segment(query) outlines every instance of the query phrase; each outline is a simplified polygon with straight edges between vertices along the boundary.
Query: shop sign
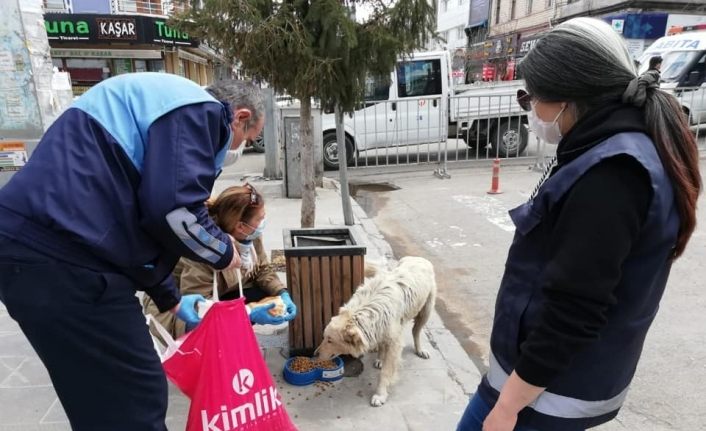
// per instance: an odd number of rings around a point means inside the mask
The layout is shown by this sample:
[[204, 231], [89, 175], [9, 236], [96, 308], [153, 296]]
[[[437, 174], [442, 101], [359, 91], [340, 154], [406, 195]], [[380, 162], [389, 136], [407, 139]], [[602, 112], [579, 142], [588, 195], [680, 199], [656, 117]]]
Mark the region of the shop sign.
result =
[[58, 15], [58, 18], [54, 19], [50, 17], [45, 16], [45, 27], [49, 41], [85, 42], [90, 40], [90, 31], [89, 22], [85, 20], [75, 18], [67, 14], [46, 14], [49, 15]]
[[527, 54], [536, 44], [543, 34], [533, 34], [535, 35], [528, 36], [520, 39], [519, 41], [518, 56], [523, 56]]
[[182, 32], [172, 27], [168, 26], [165, 20], [157, 19], [152, 19], [154, 20], [151, 25], [150, 43], [156, 43], [166, 45], [191, 46], [197, 46], [198, 44], [194, 39], [190, 38], [186, 32]]
[[44, 15], [45, 25], [50, 45], [54, 45], [62, 43], [78, 43], [101, 44], [113, 42], [126, 42], [132, 44], [154, 44], [172, 46], [198, 46], [199, 42], [187, 34], [168, 25], [165, 19], [146, 16], [132, 15], [69, 14], [48, 13]]
[[623, 34], [625, 20], [621, 19], [612, 19], [611, 21], [611, 25], [614, 31], [619, 34]]
[[98, 25], [98, 33], [97, 38], [104, 40], [127, 41], [138, 41], [136, 18], [124, 18], [96, 18], [96, 22]]

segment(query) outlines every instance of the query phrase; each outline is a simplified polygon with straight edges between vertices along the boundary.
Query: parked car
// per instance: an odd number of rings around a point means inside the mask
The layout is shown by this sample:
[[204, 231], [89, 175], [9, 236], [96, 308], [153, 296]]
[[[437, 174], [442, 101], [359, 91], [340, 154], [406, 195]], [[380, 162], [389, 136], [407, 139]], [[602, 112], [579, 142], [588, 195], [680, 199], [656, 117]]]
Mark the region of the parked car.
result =
[[263, 136], [263, 132], [261, 132], [256, 138], [255, 140], [250, 140], [246, 143], [247, 147], [246, 148], [250, 147], [251, 148], [256, 152], [260, 153], [264, 153], [265, 151], [265, 145]]

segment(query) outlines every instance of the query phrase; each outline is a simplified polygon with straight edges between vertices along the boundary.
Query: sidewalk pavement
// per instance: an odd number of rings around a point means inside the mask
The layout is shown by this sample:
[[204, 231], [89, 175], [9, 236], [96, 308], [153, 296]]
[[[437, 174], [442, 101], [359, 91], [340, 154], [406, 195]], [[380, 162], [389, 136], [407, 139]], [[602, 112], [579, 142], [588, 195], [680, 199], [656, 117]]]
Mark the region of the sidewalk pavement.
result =
[[[372, 367], [374, 353], [363, 357], [364, 369], [359, 377], [348, 377], [323, 390], [315, 386], [297, 387], [288, 384], [281, 378], [287, 337], [286, 328], [255, 327], [267, 362], [289, 414], [301, 431], [372, 429], [391, 431], [405, 431], [454, 430], [468, 399], [480, 380], [479, 372], [452, 334], [445, 327], [435, 312], [425, 330], [425, 343], [432, 356], [427, 360], [419, 359], [412, 351], [411, 327], [405, 333], [407, 340], [398, 382], [393, 386], [387, 404], [378, 408], [370, 407], [369, 400], [373, 393], [379, 371]], [[10, 318], [0, 302], [0, 431], [67, 431], [70, 426], [52, 387], [48, 374], [14, 321]], [[253, 176], [247, 180], [265, 195], [268, 222], [264, 238], [267, 251], [283, 248], [282, 228], [299, 227], [301, 200], [281, 198], [281, 182], [263, 180]], [[391, 248], [372, 221], [354, 201], [355, 228], [365, 241], [367, 249], [366, 259], [377, 261], [393, 258]], [[343, 226], [341, 198], [335, 182], [325, 179], [324, 188], [317, 189], [317, 227]], [[169, 406], [167, 425], [170, 430], [184, 430], [189, 404], [188, 399], [170, 384]], [[214, 194], [228, 186], [240, 183], [239, 179], [229, 175], [217, 182]], [[282, 272], [281, 279], [286, 280]]]

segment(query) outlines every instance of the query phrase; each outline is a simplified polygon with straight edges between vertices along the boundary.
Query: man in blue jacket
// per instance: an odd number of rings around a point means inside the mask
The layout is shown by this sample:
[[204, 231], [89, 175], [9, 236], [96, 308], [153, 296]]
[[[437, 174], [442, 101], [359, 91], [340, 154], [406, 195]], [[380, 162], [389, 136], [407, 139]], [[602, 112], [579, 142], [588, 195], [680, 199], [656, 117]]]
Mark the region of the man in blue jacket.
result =
[[145, 291], [162, 311], [170, 310], [192, 325], [199, 322], [193, 305], [202, 298], [198, 294], [181, 297], [169, 275], [180, 256], [206, 263], [218, 270], [241, 265], [229, 235], [219, 229], [209, 217], [205, 206], [228, 149], [241, 149], [247, 139], [254, 139], [263, 128], [263, 101], [258, 88], [241, 81], [222, 81], [204, 90], [191, 81], [171, 74], [133, 73], [105, 80], [80, 97], [47, 131], [28, 162], [0, 192], [0, 299], [17, 322], [48, 370], [56, 390], [74, 430], [166, 431], [167, 383], [134, 292]]

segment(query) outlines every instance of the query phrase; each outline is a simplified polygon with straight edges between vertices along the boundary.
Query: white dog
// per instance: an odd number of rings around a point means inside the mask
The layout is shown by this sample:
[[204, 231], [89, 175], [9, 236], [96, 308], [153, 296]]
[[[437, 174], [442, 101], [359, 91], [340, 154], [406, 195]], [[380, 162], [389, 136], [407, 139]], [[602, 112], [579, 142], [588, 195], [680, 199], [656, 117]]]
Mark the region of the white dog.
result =
[[407, 322], [414, 319], [413, 334], [415, 351], [418, 356], [425, 359], [429, 359], [429, 353], [421, 348], [420, 334], [434, 307], [436, 292], [436, 286], [433, 266], [428, 260], [418, 257], [405, 257], [400, 260], [398, 265], [390, 270], [381, 270], [372, 278], [367, 279], [356, 291], [349, 301], [339, 310], [339, 314], [331, 319], [324, 332], [324, 340], [317, 350], [318, 357], [325, 360], [344, 354], [356, 357], [378, 348], [378, 359], [375, 363], [376, 368], [382, 368], [376, 392], [371, 399], [371, 405], [380, 406], [387, 401], [389, 387], [396, 378], [404, 343], [402, 329]]

